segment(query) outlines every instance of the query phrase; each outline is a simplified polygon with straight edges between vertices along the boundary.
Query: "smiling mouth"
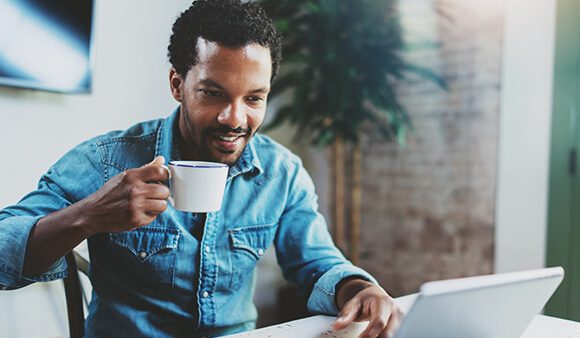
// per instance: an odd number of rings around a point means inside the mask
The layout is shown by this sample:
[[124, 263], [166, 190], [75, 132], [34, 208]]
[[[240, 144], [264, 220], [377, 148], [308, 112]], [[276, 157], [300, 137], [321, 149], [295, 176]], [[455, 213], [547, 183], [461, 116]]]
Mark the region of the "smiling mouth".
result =
[[233, 135], [229, 134], [223, 135], [225, 134], [213, 134], [212, 136], [214, 140], [213, 144], [217, 149], [219, 151], [223, 153], [233, 153], [240, 148], [243, 144], [244, 139], [247, 134], [237, 134]]
[[223, 141], [229, 142], [233, 142], [234, 141], [240, 137], [244, 136], [245, 135], [231, 136], [225, 136], [219, 135], [216, 137]]

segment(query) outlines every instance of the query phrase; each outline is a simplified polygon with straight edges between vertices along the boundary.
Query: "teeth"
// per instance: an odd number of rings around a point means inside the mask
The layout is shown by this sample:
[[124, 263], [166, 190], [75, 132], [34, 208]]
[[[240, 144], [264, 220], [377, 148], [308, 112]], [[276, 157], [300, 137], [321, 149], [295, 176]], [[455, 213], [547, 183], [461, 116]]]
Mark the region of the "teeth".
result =
[[233, 137], [219, 136], [219, 140], [220, 139], [227, 142], [231, 142], [237, 139], [239, 137], [235, 136]]

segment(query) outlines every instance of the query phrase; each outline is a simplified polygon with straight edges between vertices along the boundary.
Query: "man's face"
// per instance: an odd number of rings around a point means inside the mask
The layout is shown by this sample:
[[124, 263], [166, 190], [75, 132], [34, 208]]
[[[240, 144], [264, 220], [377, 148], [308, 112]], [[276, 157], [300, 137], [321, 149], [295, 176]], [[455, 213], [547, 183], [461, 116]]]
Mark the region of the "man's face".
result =
[[184, 79], [172, 69], [170, 73], [170, 82], [173, 96], [181, 103], [179, 123], [179, 128], [183, 142], [181, 151], [184, 159], [211, 161], [225, 163], [231, 166], [236, 163], [251, 138], [262, 123], [265, 115], [267, 98], [270, 88], [270, 80], [272, 69], [270, 52], [268, 48], [253, 43], [239, 48], [229, 48], [199, 37], [197, 44], [198, 61], [189, 71]]

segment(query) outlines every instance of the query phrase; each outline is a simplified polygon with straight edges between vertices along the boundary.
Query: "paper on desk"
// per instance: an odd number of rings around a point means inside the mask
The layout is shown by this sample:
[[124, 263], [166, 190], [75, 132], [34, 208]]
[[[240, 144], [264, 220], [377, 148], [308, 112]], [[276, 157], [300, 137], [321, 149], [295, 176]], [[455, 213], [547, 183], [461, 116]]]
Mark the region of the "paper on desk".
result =
[[[369, 322], [353, 323], [345, 329], [338, 331], [334, 331], [331, 326], [337, 318], [335, 317], [320, 315], [285, 323], [238, 334], [226, 337], [239, 338], [356, 338], [367, 326]], [[418, 295], [413, 293], [412, 295], [396, 298], [395, 301], [404, 314], [408, 311]]]
[[320, 315], [288, 322], [251, 331], [225, 337], [238, 338], [356, 338], [367, 326], [368, 322], [353, 323], [345, 329], [338, 331], [334, 331], [331, 326], [337, 318], [335, 317]]

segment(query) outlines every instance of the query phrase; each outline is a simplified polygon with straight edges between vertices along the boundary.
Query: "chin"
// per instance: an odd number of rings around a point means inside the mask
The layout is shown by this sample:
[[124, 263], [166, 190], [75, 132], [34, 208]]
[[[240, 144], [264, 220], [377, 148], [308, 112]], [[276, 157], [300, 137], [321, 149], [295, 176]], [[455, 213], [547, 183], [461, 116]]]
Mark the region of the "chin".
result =
[[239, 159], [248, 145], [247, 141], [235, 148], [230, 151], [227, 151], [216, 146], [208, 138], [201, 148], [206, 150], [203, 152], [201, 157], [206, 161], [223, 163], [231, 167], [236, 164]]
[[211, 159], [210, 161], [215, 162], [223, 163], [231, 167], [232, 166], [238, 161], [241, 156], [242, 152], [243, 153], [243, 149], [242, 151], [238, 151], [230, 154], [226, 154], [219, 152], [212, 154]]

